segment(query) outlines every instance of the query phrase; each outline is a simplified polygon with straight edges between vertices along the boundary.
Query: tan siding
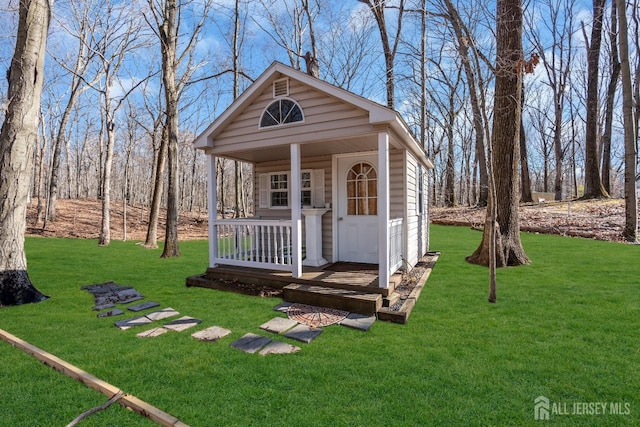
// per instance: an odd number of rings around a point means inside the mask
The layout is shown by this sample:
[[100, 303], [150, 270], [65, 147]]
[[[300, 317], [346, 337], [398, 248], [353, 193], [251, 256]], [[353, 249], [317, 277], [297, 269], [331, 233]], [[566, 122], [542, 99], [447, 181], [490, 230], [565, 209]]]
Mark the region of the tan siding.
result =
[[419, 223], [420, 219], [418, 215], [417, 204], [417, 161], [410, 153], [406, 153], [406, 165], [407, 171], [406, 175], [407, 209], [407, 219], [405, 228], [407, 235], [405, 254], [406, 260], [410, 266], [414, 266], [417, 262], [420, 256], [421, 248], [419, 248], [421, 240], [418, 236], [420, 232], [419, 227]]
[[312, 140], [321, 140], [335, 135], [335, 130], [340, 130], [346, 136], [353, 135], [357, 132], [371, 132], [368, 115], [365, 111], [356, 108], [337, 99], [311, 89], [292, 80], [289, 97], [298, 103], [303, 111], [305, 122], [266, 129], [259, 129], [259, 123], [260, 117], [265, 108], [274, 101], [270, 85], [264, 92], [215, 138], [214, 145], [220, 147], [232, 144], [237, 144], [260, 141], [262, 145], [278, 145], [284, 142], [282, 138], [295, 138], [297, 143]]
[[404, 177], [403, 156], [403, 152], [399, 151], [392, 151], [390, 154], [389, 181], [390, 211], [390, 219], [404, 217]]

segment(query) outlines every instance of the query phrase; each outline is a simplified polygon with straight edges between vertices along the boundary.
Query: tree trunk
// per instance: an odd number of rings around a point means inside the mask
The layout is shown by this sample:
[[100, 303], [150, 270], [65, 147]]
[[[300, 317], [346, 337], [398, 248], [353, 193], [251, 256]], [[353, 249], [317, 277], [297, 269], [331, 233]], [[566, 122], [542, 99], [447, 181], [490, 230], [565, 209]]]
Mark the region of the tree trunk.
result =
[[584, 199], [609, 197], [603, 186], [600, 175], [599, 156], [598, 103], [598, 91], [599, 63], [604, 5], [606, 0], [593, 0], [593, 20], [590, 44], [588, 48], [587, 57], [587, 85], [586, 114], [585, 157], [585, 176]]
[[178, 134], [178, 99], [176, 78], [177, 64], [176, 60], [177, 44], [177, 0], [167, 0], [164, 6], [164, 22], [159, 31], [161, 39], [163, 80], [165, 91], [166, 123], [168, 151], [168, 186], [165, 243], [163, 252], [161, 256], [163, 258], [180, 256], [178, 241], [178, 227], [179, 177]]
[[637, 217], [638, 219], [636, 184], [637, 162], [636, 130], [633, 115], [633, 94], [628, 41], [628, 28], [626, 14], [626, 5], [624, 0], [615, 0], [619, 10], [620, 57], [621, 63], [621, 75], [623, 90], [623, 111], [625, 150], [625, 181], [624, 185], [625, 191], [625, 221], [624, 236], [628, 241], [636, 242], [638, 238], [637, 232], [638, 228]]
[[601, 177], [604, 188], [607, 193], [611, 194], [610, 174], [611, 176], [611, 145], [612, 135], [613, 115], [616, 91], [621, 69], [618, 53], [617, 30], [617, 12], [616, 1], [613, 0], [611, 7], [610, 50], [611, 48], [610, 62], [611, 74], [607, 89], [604, 130], [602, 138], [602, 166]]
[[160, 208], [164, 186], [164, 173], [167, 154], [167, 146], [166, 127], [163, 127], [160, 146], [156, 155], [156, 163], [154, 175], [152, 198], [150, 207], [148, 227], [144, 247], [152, 249], [157, 248], [157, 232]]
[[492, 144], [493, 162], [492, 169], [495, 176], [495, 206], [496, 218], [499, 228], [495, 240], [491, 238], [493, 228], [490, 209], [486, 212], [488, 225], [485, 227], [481, 244], [472, 255], [467, 258], [468, 262], [489, 266], [491, 253], [487, 250], [494, 241], [496, 245], [496, 267], [515, 266], [530, 263], [521, 243], [518, 210], [520, 191], [518, 179], [519, 173], [519, 146], [521, 103], [521, 62], [523, 58], [522, 45], [522, 6], [520, 0], [497, 0], [496, 71]]
[[106, 120], [107, 136], [107, 143], [105, 157], [105, 162], [103, 171], [102, 188], [102, 218], [101, 229], [98, 242], [99, 246], [109, 246], [111, 237], [110, 232], [110, 203], [111, 179], [115, 140], [115, 125], [112, 117], [108, 109], [110, 102], [110, 98], [107, 91], [105, 95]]
[[[447, 132], [447, 159], [445, 173], [445, 206], [450, 207], [456, 206], [455, 185], [455, 170], [454, 147], [453, 124], [455, 118], [450, 116]], [[450, 111], [451, 115], [453, 116], [453, 111]]]
[[562, 113], [563, 111], [561, 89], [558, 89], [554, 95], [555, 100], [554, 105], [555, 105], [554, 112], [554, 128], [553, 139], [555, 163], [554, 195], [554, 199], [558, 201], [562, 200], [563, 173], [564, 159], [564, 152], [562, 146]]
[[[59, 189], [58, 185], [60, 170], [60, 160], [62, 152], [62, 147], [65, 142], [65, 136], [66, 128], [74, 106], [76, 98], [78, 94], [81, 80], [76, 74], [74, 74], [71, 89], [70, 96], [62, 116], [61, 120], [54, 143], [52, 164], [51, 169], [51, 178], [49, 186], [49, 200], [48, 205], [47, 220], [54, 222], [56, 219], [56, 207]], [[76, 66], [76, 71], [79, 71], [81, 60], [79, 55]]]
[[8, 103], [5, 118], [0, 131], [0, 254], [0, 306], [15, 305], [42, 301], [48, 298], [35, 288], [28, 277], [24, 241], [27, 203], [32, 171], [32, 158], [37, 138], [39, 113], [42, 88], [46, 40], [51, 14], [52, 0], [19, 1], [19, 19], [15, 50], [8, 74], [9, 85], [7, 95]]
[[[520, 127], [519, 134], [520, 138], [519, 142], [520, 152], [520, 166], [521, 190], [520, 201], [524, 203], [532, 203], [533, 201], [531, 187], [531, 183], [528, 162], [528, 156], [526, 140], [526, 134], [522, 118], [522, 111], [520, 117]], [[525, 103], [525, 93], [524, 82], [522, 82], [521, 110]]]
[[526, 140], [526, 134], [524, 130], [524, 127], [521, 122], [520, 129], [520, 164], [521, 186], [520, 202], [525, 203], [533, 203], [530, 173], [528, 163], [528, 154]]

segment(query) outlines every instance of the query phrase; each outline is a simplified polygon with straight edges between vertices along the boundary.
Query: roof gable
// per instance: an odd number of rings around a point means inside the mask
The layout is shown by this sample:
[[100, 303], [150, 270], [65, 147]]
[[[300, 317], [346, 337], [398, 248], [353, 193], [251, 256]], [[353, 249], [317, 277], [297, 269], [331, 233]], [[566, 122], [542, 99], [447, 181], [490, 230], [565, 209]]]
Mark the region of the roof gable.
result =
[[[374, 134], [385, 128], [389, 130], [398, 144], [411, 152], [425, 165], [432, 167], [424, 152], [404, 121], [396, 111], [278, 62], [274, 62], [219, 116], [197, 137], [194, 143], [196, 148], [213, 151], [224, 156], [233, 157], [233, 152], [262, 149], [294, 143], [314, 142], [350, 138]], [[302, 107], [304, 116], [303, 122], [287, 123], [272, 127], [260, 128], [260, 118], [262, 114], [274, 100], [288, 95]], [[289, 87], [274, 89], [274, 82], [289, 79]]]
[[260, 97], [272, 93], [274, 81], [286, 78], [296, 81], [325, 94], [339, 99], [344, 102], [364, 111], [368, 114], [368, 122], [373, 125], [390, 123], [397, 119], [397, 115], [393, 110], [342, 89], [278, 62], [274, 62], [260, 77], [218, 117], [196, 139], [195, 144], [196, 148], [205, 148], [211, 146], [211, 140], [222, 133], [225, 129]]

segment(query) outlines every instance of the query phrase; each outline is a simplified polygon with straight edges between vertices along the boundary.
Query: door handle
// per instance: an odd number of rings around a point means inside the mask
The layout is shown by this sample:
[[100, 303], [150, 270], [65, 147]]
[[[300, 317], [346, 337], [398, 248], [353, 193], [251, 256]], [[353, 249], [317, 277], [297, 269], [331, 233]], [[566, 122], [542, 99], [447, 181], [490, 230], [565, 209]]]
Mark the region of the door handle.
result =
[[343, 221], [343, 217], [339, 217], [338, 220], [339, 221]]

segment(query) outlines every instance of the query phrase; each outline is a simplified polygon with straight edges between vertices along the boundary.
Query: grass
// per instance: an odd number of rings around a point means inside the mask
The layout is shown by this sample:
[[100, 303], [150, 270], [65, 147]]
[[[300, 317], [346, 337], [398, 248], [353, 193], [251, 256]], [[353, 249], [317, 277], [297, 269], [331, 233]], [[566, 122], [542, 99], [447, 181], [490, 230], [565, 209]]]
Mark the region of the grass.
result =
[[[464, 262], [480, 241], [480, 233], [463, 228], [432, 226], [431, 249], [443, 252], [406, 326], [378, 321], [367, 333], [336, 326], [326, 328], [323, 335], [294, 355], [247, 355], [228, 345], [247, 332], [261, 333], [258, 326], [276, 315], [271, 308], [280, 301], [183, 286], [185, 277], [206, 270], [207, 242], [181, 242], [182, 258], [160, 259], [160, 250], [149, 251], [131, 242], [117, 242], [100, 249], [95, 241], [31, 238], [26, 241], [30, 276], [39, 289], [52, 297], [43, 303], [0, 309], [0, 327], [195, 426], [245, 425], [544, 425], [533, 418], [534, 399], [541, 394], [571, 411], [575, 402], [627, 403], [629, 415], [553, 415], [551, 422], [558, 425], [632, 425], [640, 421], [640, 330], [639, 247], [580, 239], [523, 234], [524, 248], [532, 260], [531, 266], [502, 269], [498, 272], [498, 304], [488, 304], [487, 270]], [[108, 398], [49, 368], [18, 350], [0, 341], [0, 359], [3, 364], [1, 426], [62, 426], [84, 411], [105, 402]], [[98, 319], [91, 310], [91, 295], [79, 286], [111, 280], [132, 285], [149, 299], [203, 320], [202, 327], [218, 325], [234, 331], [218, 343], [202, 343], [190, 338], [190, 332], [170, 333], [149, 340], [134, 337], [140, 329], [122, 331], [112, 326], [113, 319]], [[153, 423], [116, 405], [85, 420], [83, 426], [145, 426]]]

